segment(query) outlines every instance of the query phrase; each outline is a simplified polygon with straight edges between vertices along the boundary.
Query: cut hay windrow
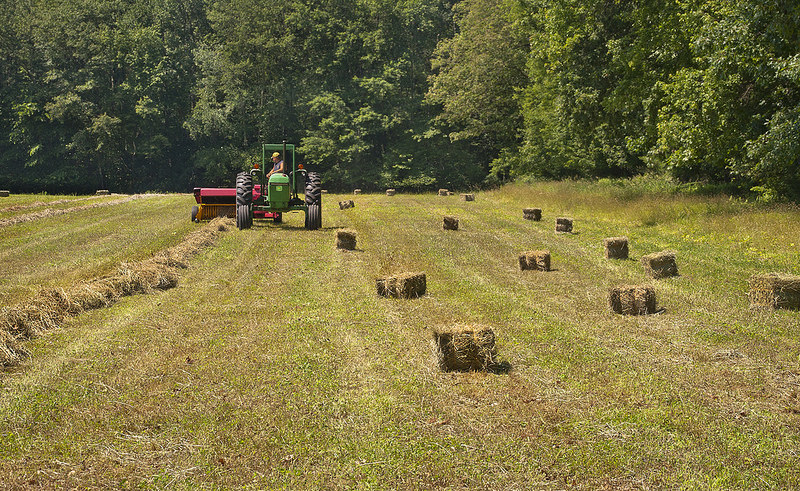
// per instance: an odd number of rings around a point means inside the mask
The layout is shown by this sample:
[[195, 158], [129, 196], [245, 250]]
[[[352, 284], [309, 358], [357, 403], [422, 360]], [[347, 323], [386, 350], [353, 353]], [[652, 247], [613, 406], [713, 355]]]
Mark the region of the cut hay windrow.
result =
[[115, 273], [67, 288], [50, 288], [39, 291], [31, 300], [10, 308], [3, 308], [0, 312], [0, 366], [10, 366], [22, 362], [29, 355], [21, 343], [57, 327], [66, 319], [86, 311], [108, 306], [125, 296], [172, 288], [178, 284], [179, 270], [188, 267], [188, 261], [203, 249], [213, 244], [221, 232], [226, 231], [233, 227], [233, 220], [225, 218], [216, 218], [202, 228], [191, 233], [180, 243], [156, 254], [152, 258], [134, 263], [122, 263]]
[[0, 209], [0, 213], [7, 212], [14, 212], [27, 209], [43, 207], [44, 206], [55, 206], [68, 203], [80, 202], [90, 200], [95, 200], [102, 197], [96, 196], [90, 196], [88, 197], [69, 199], [62, 199], [48, 202], [38, 201], [22, 205], [14, 205]]
[[120, 199], [98, 203], [73, 207], [62, 209], [54, 209], [50, 208], [40, 211], [0, 220], [0, 228], [40, 219], [58, 216], [74, 212], [126, 203], [135, 200], [157, 195], [140, 194], [138, 195], [133, 195]]

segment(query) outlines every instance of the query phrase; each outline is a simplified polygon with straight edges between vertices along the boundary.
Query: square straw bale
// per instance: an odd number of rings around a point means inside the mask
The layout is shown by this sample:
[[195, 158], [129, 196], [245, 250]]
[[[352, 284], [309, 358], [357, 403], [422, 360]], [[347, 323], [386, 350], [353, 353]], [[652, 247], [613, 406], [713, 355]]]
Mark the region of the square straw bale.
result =
[[8, 197], [10, 196], [10, 192], [7, 190], [0, 190], [0, 197]]
[[550, 266], [551, 258], [549, 250], [542, 250], [538, 251], [528, 251], [521, 254], [518, 257], [520, 269], [523, 270], [550, 271]]
[[354, 195], [360, 195], [362, 192], [362, 190], [357, 188], [358, 189], [354, 189]]
[[345, 200], [339, 202], [340, 210], [348, 209], [350, 208], [354, 208], [354, 201], [352, 200]]
[[459, 218], [452, 216], [443, 216], [443, 230], [458, 230], [459, 224]]
[[603, 241], [605, 251], [604, 252], [606, 259], [627, 259], [629, 251], [628, 246], [628, 237], [613, 237], [611, 238], [605, 238]]
[[396, 194], [396, 190], [394, 189], [387, 189], [386, 192], [386, 196], [393, 196]]
[[608, 302], [611, 309], [614, 313], [626, 315], [644, 315], [656, 313], [657, 306], [655, 288], [650, 285], [622, 285], [608, 289], [609, 293]]
[[354, 250], [356, 247], [356, 232], [351, 230], [340, 230], [336, 232], [336, 248], [341, 249], [350, 250]]
[[416, 298], [425, 294], [426, 290], [426, 277], [424, 273], [403, 273], [398, 275], [376, 279], [377, 295], [388, 297], [409, 299]]
[[435, 329], [433, 333], [434, 344], [439, 368], [443, 371], [484, 371], [490, 368], [495, 364], [496, 352], [496, 338], [492, 329], [484, 327], [457, 326]]
[[676, 251], [662, 251], [642, 256], [641, 261], [647, 275], [652, 278], [657, 279], [668, 277], [677, 276], [678, 272], [676, 261]]
[[800, 309], [800, 276], [780, 273], [766, 273], [751, 276], [749, 280], [749, 294], [751, 307], [761, 307], [781, 309], [789, 309], [796, 310]]
[[97, 190], [95, 194], [99, 196], [108, 195], [110, 195], [110, 191], [106, 189], [101, 189], [103, 190]]
[[474, 201], [475, 199], [475, 198], [474, 194], [461, 194], [461, 199], [464, 201]]
[[446, 189], [439, 189], [438, 192], [438, 196], [448, 196], [449, 191]]
[[571, 218], [561, 217], [557, 217], [556, 222], [555, 231], [561, 233], [568, 233], [572, 232], [573, 226], [573, 221]]
[[541, 220], [542, 212], [541, 208], [523, 208], [523, 218], [528, 220], [539, 221]]

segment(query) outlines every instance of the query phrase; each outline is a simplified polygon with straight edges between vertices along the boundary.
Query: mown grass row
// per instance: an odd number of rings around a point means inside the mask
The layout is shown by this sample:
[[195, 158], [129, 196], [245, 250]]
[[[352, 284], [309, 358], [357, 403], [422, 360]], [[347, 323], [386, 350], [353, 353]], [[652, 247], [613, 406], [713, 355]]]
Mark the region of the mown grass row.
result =
[[[203, 486], [274, 488], [447, 488], [526, 489], [538, 487], [714, 487], [743, 489], [797, 486], [800, 364], [796, 312], [755, 312], [748, 309], [745, 285], [748, 275], [767, 270], [791, 271], [799, 256], [791, 241], [800, 227], [797, 213], [790, 209], [762, 208], [714, 198], [618, 196], [580, 184], [539, 184], [478, 194], [475, 203], [431, 195], [357, 196], [355, 209], [338, 211], [336, 194], [324, 197], [323, 231], [304, 231], [301, 215], [286, 216], [284, 225], [258, 224], [251, 231], [233, 232], [195, 260], [177, 288], [160, 294], [127, 298], [111, 308], [86, 314], [31, 345], [34, 358], [23, 371], [4, 375], [0, 397], [0, 426], [7, 429], [0, 443], [0, 482], [18, 485], [198, 487]], [[633, 257], [667, 248], [677, 250], [681, 277], [655, 282], [664, 314], [636, 319], [612, 315], [605, 303], [609, 285], [646, 280], [637, 261], [608, 261], [602, 258], [602, 237], [628, 234]], [[431, 347], [431, 327], [451, 323], [487, 324], [497, 332], [500, 356], [513, 367], [507, 375], [439, 373]], [[425, 271], [429, 295], [409, 302], [376, 296], [375, 277], [392, 271]], [[519, 272], [515, 256], [525, 249], [551, 249], [555, 272]], [[345, 252], [334, 249], [334, 229], [356, 229], [359, 251]], [[553, 221], [558, 214], [575, 217], [575, 235], [556, 235]], [[545, 219], [537, 223], [522, 220], [522, 207], [543, 207]], [[443, 214], [460, 216], [461, 230], [451, 233], [440, 228]], [[180, 208], [174, 231], [184, 230], [185, 209]]]

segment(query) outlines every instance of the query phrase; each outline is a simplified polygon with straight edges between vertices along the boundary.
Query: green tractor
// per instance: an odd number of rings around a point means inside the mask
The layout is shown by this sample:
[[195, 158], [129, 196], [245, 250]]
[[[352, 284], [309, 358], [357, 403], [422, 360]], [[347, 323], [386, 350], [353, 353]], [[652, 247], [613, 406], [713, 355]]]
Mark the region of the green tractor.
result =
[[[249, 229], [252, 225], [254, 218], [261, 219], [272, 218], [276, 224], [282, 222], [282, 212], [301, 211], [305, 213], [305, 229], [314, 230], [321, 228], [321, 179], [317, 172], [307, 172], [302, 165], [297, 165], [295, 159], [295, 146], [284, 141], [282, 144], [262, 144], [262, 165], [255, 164], [249, 172], [238, 173], [236, 180], [236, 224], [239, 229]], [[267, 152], [280, 152], [284, 163], [284, 172], [273, 173], [267, 181]], [[291, 172], [286, 173], [289, 160], [289, 151], [291, 158]], [[300, 193], [304, 194], [304, 199], [299, 198]]]

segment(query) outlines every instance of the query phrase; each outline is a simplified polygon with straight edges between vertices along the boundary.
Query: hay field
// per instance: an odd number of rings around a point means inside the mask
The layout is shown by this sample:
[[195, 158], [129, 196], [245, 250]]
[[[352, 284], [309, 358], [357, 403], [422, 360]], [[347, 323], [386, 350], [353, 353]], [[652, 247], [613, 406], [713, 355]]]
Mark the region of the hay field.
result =
[[[797, 488], [800, 482], [800, 312], [749, 310], [746, 282], [751, 274], [772, 271], [800, 274], [800, 211], [790, 207], [763, 207], [717, 198], [636, 195], [601, 185], [562, 183], [508, 186], [498, 191], [477, 193], [475, 202], [434, 195], [323, 195], [323, 229], [304, 231], [302, 214], [285, 215], [282, 226], [257, 222], [252, 230], [226, 232], [183, 270], [176, 289], [122, 298], [111, 307], [84, 313], [26, 345], [33, 358], [0, 376], [0, 488], [74, 488], [434, 489], [695, 488], [742, 489]], [[0, 228], [0, 289], [3, 301], [23, 301], [38, 285], [53, 286], [89, 279], [127, 260], [139, 260], [178, 243], [195, 225], [188, 223], [191, 196], [169, 196], [137, 201], [63, 216]], [[492, 327], [500, 361], [511, 367], [507, 373], [441, 373], [432, 348], [433, 331], [454, 324]], [[609, 286], [642, 283], [655, 284], [661, 314], [639, 317], [612, 315], [606, 300]], [[410, 301], [377, 297], [374, 278], [409, 271], [427, 274], [427, 295]], [[662, 250], [676, 250], [679, 277], [648, 281], [638, 258]], [[552, 271], [519, 271], [518, 253], [550, 250]], [[628, 236], [630, 259], [605, 260], [603, 238]], [[355, 230], [358, 249], [346, 252], [335, 248], [335, 230]], [[554, 233], [557, 215], [574, 218], [573, 234]], [[542, 207], [542, 222], [523, 220], [522, 208]], [[459, 217], [459, 231], [442, 230], [443, 215]], [[355, 209], [338, 210], [340, 199], [355, 199]], [[52, 274], [39, 271], [43, 260]]]

